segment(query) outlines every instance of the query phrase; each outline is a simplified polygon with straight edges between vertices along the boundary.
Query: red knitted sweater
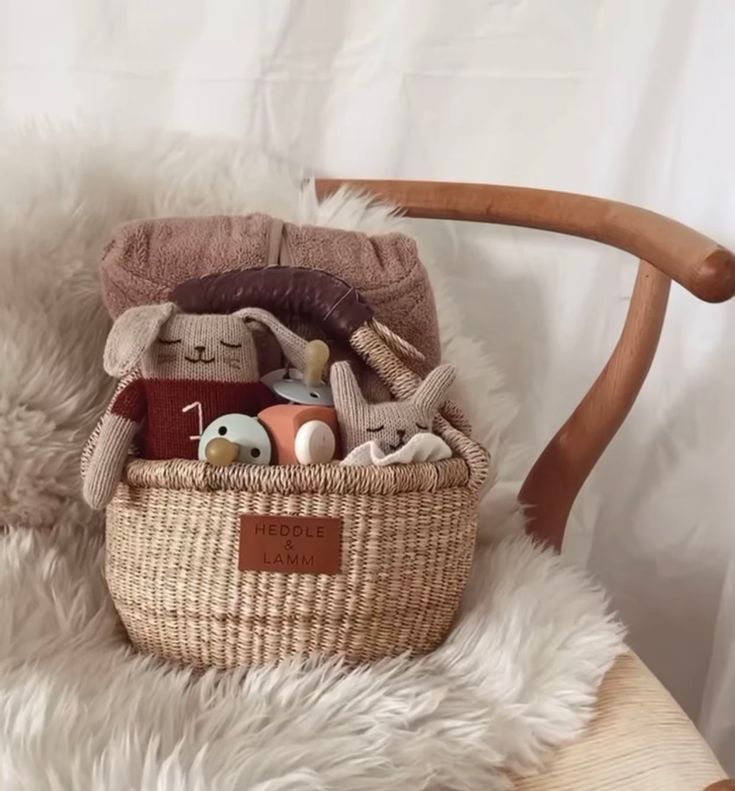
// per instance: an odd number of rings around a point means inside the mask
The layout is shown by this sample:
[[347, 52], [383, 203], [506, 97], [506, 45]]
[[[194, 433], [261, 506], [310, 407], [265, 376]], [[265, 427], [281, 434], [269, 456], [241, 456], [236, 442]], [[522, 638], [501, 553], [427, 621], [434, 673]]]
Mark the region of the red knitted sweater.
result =
[[141, 424], [138, 440], [139, 455], [148, 459], [169, 459], [173, 458], [196, 459], [199, 438], [205, 427], [216, 418], [228, 413], [239, 413], [254, 416], [264, 408], [277, 402], [270, 388], [259, 382], [241, 383], [198, 380], [154, 379], [136, 378], [118, 393], [111, 406], [111, 412]]

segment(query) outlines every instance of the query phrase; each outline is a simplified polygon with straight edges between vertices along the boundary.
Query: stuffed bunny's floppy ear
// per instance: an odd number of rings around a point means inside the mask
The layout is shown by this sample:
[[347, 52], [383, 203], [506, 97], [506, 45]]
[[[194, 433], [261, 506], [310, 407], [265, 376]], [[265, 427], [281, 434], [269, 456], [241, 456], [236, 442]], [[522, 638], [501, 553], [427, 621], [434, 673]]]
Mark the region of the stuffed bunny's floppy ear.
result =
[[124, 312], [114, 323], [107, 339], [104, 354], [104, 368], [109, 375], [119, 378], [127, 374], [137, 366], [144, 354], [155, 341], [161, 328], [174, 312], [176, 306], [170, 302], [158, 304], [133, 307]]
[[263, 309], [257, 308], [244, 308], [232, 314], [246, 321], [250, 320], [258, 322], [268, 328], [276, 339], [285, 355], [296, 368], [303, 371], [305, 364], [305, 357], [304, 353], [306, 341], [288, 328], [271, 313]]
[[420, 384], [411, 400], [418, 407], [428, 413], [435, 413], [446, 399], [448, 391], [455, 379], [455, 368], [451, 365], [446, 364], [439, 366], [431, 371]]
[[330, 371], [330, 384], [335, 404], [339, 412], [351, 415], [359, 413], [364, 405], [365, 400], [356, 377], [349, 362], [345, 361], [340, 361], [333, 364]]

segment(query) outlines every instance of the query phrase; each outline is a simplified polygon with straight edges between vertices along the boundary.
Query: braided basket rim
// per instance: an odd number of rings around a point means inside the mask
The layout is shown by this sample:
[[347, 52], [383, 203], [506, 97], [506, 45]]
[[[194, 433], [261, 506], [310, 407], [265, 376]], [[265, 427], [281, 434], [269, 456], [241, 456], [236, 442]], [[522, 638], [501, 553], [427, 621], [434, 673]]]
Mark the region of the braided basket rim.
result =
[[176, 459], [164, 460], [130, 459], [125, 469], [123, 480], [130, 488], [150, 488], [168, 490], [194, 490], [202, 492], [225, 491], [260, 491], [266, 493], [297, 494], [380, 494], [385, 495], [417, 491], [432, 492], [444, 489], [469, 487], [470, 469], [466, 461], [458, 456], [444, 461], [380, 467], [370, 466], [343, 466], [337, 463], [308, 465], [284, 465], [272, 466], [241, 464], [219, 467], [201, 461]]

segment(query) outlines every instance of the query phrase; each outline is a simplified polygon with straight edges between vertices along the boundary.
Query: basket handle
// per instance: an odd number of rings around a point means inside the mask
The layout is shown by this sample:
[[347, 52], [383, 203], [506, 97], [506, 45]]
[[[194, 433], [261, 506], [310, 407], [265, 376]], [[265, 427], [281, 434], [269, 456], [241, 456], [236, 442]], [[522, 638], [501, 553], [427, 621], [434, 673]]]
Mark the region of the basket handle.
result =
[[[293, 267], [268, 267], [254, 269], [232, 270], [187, 280], [174, 287], [168, 297], [182, 310], [189, 313], [231, 313], [248, 308], [257, 308], [279, 315], [298, 316], [324, 328], [327, 335], [347, 346], [355, 330], [375, 319], [373, 309], [360, 292], [344, 280], [324, 271]], [[396, 352], [406, 358], [420, 362], [424, 360], [423, 354], [390, 330], [376, 321], [373, 325], [385, 342]]]
[[321, 270], [296, 267], [267, 267], [261, 268], [232, 270], [187, 280], [174, 287], [169, 298], [187, 313], [232, 313], [245, 307], [261, 308], [281, 317], [285, 315], [307, 319], [324, 329], [328, 335], [347, 344], [355, 330], [373, 319], [373, 310], [360, 292], [344, 280]]

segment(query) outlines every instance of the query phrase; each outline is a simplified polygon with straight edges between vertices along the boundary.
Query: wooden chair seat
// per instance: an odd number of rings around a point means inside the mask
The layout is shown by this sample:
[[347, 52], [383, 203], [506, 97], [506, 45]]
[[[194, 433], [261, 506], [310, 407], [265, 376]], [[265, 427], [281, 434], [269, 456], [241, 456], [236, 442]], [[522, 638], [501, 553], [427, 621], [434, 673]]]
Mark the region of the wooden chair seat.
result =
[[725, 774], [709, 747], [691, 722], [666, 690], [635, 654], [630, 653], [619, 658], [608, 674], [600, 690], [596, 717], [586, 733], [577, 741], [560, 750], [547, 771], [541, 775], [516, 780], [516, 791], [589, 791], [594, 788], [603, 791], [702, 791], [725, 778]]

